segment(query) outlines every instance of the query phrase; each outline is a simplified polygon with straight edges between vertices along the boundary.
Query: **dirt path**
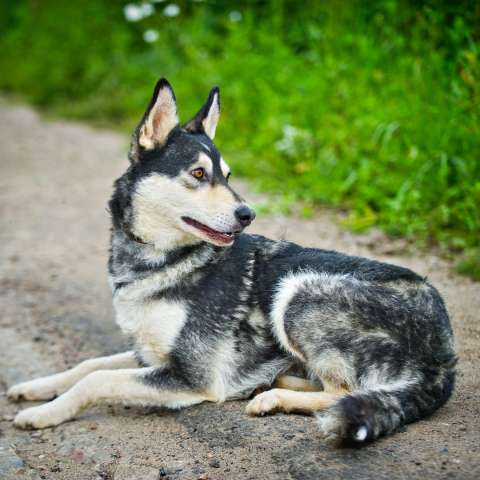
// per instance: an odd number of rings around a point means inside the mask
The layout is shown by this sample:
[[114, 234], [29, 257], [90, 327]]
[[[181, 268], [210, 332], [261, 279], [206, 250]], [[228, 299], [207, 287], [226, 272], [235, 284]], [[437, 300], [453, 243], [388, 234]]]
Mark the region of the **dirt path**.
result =
[[[381, 479], [439, 478], [480, 479], [480, 322], [480, 284], [451, 274], [444, 262], [432, 256], [385, 256], [387, 242], [380, 236], [356, 237], [339, 229], [328, 213], [321, 213], [310, 221], [280, 217], [257, 218], [253, 231], [310, 245], [367, 255], [408, 266], [429, 277], [445, 296], [454, 324], [460, 357], [458, 387], [452, 402], [431, 418], [361, 450], [332, 450], [322, 442], [312, 417], [278, 415], [270, 418], [249, 418], [243, 413], [245, 402], [233, 402], [222, 405], [205, 404], [178, 412], [118, 407], [99, 408], [83, 413], [78, 420], [40, 432], [22, 432], [12, 428], [11, 419], [19, 407], [0, 397], [0, 479], [10, 478], [151, 480], [163, 478], [174, 479]], [[113, 180], [126, 167], [126, 140], [114, 133], [93, 130], [82, 125], [41, 121], [30, 109], [0, 104], [0, 308], [0, 387], [2, 391], [15, 382], [60, 370], [88, 357], [122, 350], [124, 342], [113, 321], [106, 272], [109, 218], [105, 207]], [[240, 185], [247, 197], [253, 198], [244, 185]]]

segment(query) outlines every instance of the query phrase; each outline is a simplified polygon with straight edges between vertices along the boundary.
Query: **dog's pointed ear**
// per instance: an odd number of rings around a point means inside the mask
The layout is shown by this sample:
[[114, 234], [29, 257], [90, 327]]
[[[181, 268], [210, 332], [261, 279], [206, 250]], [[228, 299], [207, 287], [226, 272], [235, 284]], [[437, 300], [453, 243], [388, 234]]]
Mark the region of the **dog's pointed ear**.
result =
[[220, 114], [220, 107], [219, 88], [215, 86], [210, 92], [207, 100], [200, 110], [185, 126], [185, 130], [195, 133], [204, 133], [210, 137], [213, 141]]
[[131, 153], [132, 162], [138, 159], [138, 146], [147, 150], [164, 144], [170, 133], [179, 123], [177, 112], [175, 95], [171, 86], [165, 78], [161, 78], [156, 85], [149, 105], [142, 119], [135, 132], [132, 144]]

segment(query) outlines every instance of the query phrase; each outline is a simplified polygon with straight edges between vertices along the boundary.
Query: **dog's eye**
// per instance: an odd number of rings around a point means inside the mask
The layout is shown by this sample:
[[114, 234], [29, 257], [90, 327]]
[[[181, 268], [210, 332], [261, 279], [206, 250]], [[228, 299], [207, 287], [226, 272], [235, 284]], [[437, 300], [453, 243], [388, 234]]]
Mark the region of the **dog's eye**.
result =
[[197, 168], [191, 171], [191, 175], [197, 179], [200, 180], [204, 178], [206, 176], [205, 171], [204, 169], [200, 167], [201, 168]]

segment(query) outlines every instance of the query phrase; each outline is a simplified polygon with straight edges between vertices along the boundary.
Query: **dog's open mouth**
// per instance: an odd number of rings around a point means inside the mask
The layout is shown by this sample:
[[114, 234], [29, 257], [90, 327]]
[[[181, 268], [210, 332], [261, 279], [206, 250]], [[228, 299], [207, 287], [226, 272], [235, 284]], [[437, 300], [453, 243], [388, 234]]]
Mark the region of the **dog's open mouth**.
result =
[[227, 244], [232, 242], [234, 238], [234, 232], [223, 232], [217, 231], [189, 217], [182, 217], [182, 220], [189, 225], [192, 226], [201, 231], [208, 237], [212, 240], [219, 243]]

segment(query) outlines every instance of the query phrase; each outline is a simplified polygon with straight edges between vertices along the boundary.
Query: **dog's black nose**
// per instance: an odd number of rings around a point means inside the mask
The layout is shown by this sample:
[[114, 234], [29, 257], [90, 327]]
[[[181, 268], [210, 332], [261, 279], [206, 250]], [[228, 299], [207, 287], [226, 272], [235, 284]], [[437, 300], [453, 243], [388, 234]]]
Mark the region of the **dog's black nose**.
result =
[[251, 224], [251, 223], [254, 219], [256, 215], [254, 211], [247, 206], [246, 205], [242, 205], [235, 210], [235, 215], [237, 219], [242, 226], [243, 227], [245, 227]]

